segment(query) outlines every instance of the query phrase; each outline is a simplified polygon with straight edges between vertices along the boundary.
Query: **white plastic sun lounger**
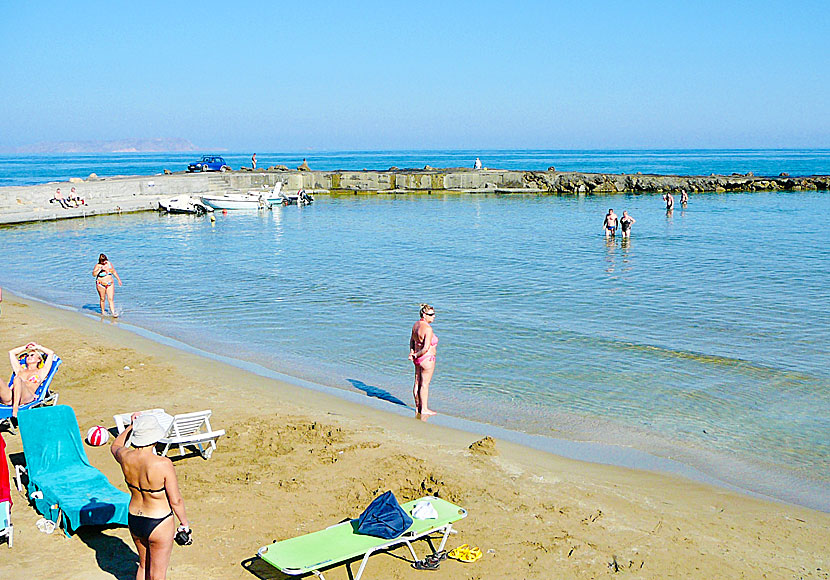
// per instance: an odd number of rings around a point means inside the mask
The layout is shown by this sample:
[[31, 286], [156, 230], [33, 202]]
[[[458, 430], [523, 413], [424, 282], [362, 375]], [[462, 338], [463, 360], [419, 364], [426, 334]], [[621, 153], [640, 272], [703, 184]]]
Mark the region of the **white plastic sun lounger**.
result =
[[[210, 424], [211, 410], [188, 413], [171, 416], [162, 409], [143, 410], [141, 413], [155, 416], [165, 431], [165, 435], [159, 442], [163, 447], [161, 455], [166, 456], [171, 447], [178, 447], [181, 456], [185, 454], [185, 447], [195, 447], [204, 459], [209, 459], [216, 448], [216, 441], [226, 433], [223, 429], [213, 430]], [[131, 413], [114, 415], [115, 424], [120, 434], [130, 423]]]

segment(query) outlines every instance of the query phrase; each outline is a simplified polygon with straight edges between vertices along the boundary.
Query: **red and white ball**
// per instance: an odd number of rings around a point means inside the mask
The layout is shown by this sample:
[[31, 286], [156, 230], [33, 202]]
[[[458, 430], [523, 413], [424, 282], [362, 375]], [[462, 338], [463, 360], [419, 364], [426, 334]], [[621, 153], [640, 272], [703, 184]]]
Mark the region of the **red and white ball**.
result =
[[98, 425], [89, 429], [87, 433], [87, 442], [93, 446], [100, 446], [106, 444], [110, 436], [109, 431], [104, 426]]

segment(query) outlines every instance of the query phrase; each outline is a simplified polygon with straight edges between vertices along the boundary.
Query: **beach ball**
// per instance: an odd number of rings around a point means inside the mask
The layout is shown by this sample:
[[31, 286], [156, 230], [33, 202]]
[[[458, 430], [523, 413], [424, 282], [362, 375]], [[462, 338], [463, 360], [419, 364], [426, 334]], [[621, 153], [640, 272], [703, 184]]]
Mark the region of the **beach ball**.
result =
[[104, 426], [98, 425], [89, 429], [87, 433], [87, 442], [93, 446], [100, 446], [106, 444], [110, 436], [109, 431]]

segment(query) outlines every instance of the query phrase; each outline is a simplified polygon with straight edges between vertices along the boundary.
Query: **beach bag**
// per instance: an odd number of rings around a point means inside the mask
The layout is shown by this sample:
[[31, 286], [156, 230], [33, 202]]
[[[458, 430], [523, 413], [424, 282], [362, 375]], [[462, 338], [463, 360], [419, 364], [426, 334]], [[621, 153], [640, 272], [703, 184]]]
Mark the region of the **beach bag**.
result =
[[359, 516], [357, 532], [361, 534], [374, 536], [386, 539], [393, 539], [398, 537], [412, 525], [413, 519], [402, 509], [391, 491], [387, 491], [373, 500], [363, 513]]

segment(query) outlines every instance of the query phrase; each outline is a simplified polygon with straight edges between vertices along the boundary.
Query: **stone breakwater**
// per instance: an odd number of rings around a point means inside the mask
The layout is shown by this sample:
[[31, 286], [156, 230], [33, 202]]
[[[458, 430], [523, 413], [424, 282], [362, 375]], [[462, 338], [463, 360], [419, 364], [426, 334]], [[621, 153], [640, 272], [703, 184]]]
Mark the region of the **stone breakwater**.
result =
[[[0, 224], [87, 217], [95, 215], [155, 210], [160, 199], [184, 195], [198, 195], [270, 190], [280, 180], [288, 192], [304, 189], [319, 194], [342, 194], [525, 193], [565, 195], [606, 195], [625, 192], [643, 194], [687, 191], [691, 193], [713, 192], [790, 191], [830, 190], [830, 176], [789, 177], [785, 173], [773, 178], [744, 175], [677, 176], [632, 174], [606, 174], [548, 171], [441, 169], [392, 169], [385, 171], [325, 171], [271, 170], [212, 173], [168, 173], [150, 176], [74, 179], [68, 182], [0, 188]], [[73, 186], [86, 203], [80, 207], [65, 209], [50, 201], [59, 186], [66, 197]]]

